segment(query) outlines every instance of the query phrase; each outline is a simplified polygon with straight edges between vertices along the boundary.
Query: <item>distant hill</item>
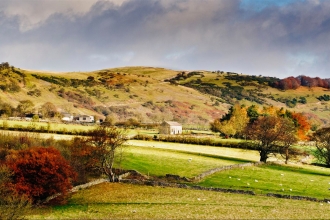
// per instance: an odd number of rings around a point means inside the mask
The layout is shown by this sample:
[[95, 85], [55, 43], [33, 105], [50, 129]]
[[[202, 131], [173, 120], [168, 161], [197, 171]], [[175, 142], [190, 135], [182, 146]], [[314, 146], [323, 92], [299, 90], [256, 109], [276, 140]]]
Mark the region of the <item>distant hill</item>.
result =
[[182, 85], [213, 96], [215, 101], [221, 103], [227, 103], [232, 105], [237, 102], [247, 105], [271, 105], [289, 109], [293, 111], [304, 113], [310, 120], [312, 125], [320, 126], [330, 123], [330, 93], [328, 79], [313, 78], [304, 76], [300, 76], [294, 79], [300, 80], [300, 85], [294, 88], [288, 87], [284, 89], [277, 86], [283, 84], [287, 79], [282, 80], [274, 77], [254, 76], [222, 71], [212, 72], [205, 71], [201, 72], [195, 72], [186, 73], [184, 72], [179, 73], [174, 77], [168, 80], [172, 85]]
[[274, 105], [279, 107], [288, 108], [293, 111], [304, 112], [314, 124], [321, 125], [330, 121], [330, 102], [326, 99], [330, 92], [328, 89], [320, 87], [300, 87], [293, 90], [285, 90], [271, 87], [281, 79], [271, 77], [253, 76], [233, 73], [202, 71], [185, 72], [153, 67], [129, 67], [106, 69], [89, 72], [78, 72], [56, 73], [20, 69], [3, 63], [0, 67], [0, 103], [9, 103], [14, 109], [22, 100], [31, 100], [34, 105], [33, 112], [38, 112], [41, 106], [47, 102], [54, 104], [59, 112], [68, 112], [76, 114], [88, 114], [103, 118], [108, 115], [114, 117], [116, 121], [124, 121], [130, 119], [135, 119], [141, 122], [160, 122], [164, 120], [175, 120], [185, 124], [203, 127], [208, 127], [209, 122], [224, 115], [232, 104], [238, 102], [248, 105]]

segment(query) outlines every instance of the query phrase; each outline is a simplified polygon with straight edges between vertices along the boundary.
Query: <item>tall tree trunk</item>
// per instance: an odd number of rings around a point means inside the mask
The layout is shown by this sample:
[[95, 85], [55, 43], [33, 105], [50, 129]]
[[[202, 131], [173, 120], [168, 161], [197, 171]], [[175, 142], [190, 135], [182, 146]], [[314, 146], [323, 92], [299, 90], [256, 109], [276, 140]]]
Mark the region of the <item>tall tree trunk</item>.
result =
[[266, 150], [260, 150], [260, 162], [265, 162], [266, 164], [266, 160], [268, 159], [268, 154]]
[[286, 148], [285, 151], [285, 164], [288, 164], [289, 156], [289, 148]]
[[116, 180], [115, 175], [115, 174], [111, 168], [108, 174], [109, 180], [111, 182], [115, 182], [115, 178]]

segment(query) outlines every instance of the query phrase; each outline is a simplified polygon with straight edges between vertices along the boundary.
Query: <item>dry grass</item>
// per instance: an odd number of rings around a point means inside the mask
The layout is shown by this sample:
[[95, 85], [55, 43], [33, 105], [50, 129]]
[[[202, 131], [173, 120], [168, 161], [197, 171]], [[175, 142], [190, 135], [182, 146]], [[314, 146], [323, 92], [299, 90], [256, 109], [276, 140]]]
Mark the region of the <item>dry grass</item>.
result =
[[183, 189], [154, 187], [148, 186], [140, 186], [124, 184], [116, 184], [105, 183], [77, 192], [71, 199], [67, 205], [44, 209], [37, 209], [26, 218], [31, 219], [330, 219], [330, 204], [324, 204], [313, 202], [278, 199], [260, 196], [253, 196], [221, 193], [206, 191], [198, 191]]
[[231, 158], [238, 158], [246, 160], [255, 161], [259, 161], [260, 157], [258, 152], [256, 151], [240, 149], [220, 147], [203, 146], [199, 145], [195, 145], [176, 143], [161, 142], [153, 141], [128, 140], [128, 145], [143, 147], [148, 147], [175, 150], [189, 152], [206, 154]]

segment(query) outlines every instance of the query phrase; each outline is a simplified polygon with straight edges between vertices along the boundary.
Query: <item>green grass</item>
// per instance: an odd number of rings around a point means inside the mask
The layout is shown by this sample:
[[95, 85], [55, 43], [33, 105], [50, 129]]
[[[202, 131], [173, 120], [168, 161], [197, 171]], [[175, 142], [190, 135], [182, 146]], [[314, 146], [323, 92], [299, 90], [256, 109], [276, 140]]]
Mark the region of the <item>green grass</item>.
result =
[[211, 187], [217, 187], [239, 189], [252, 190], [259, 194], [265, 194], [270, 192], [291, 195], [296, 195], [313, 197], [321, 199], [328, 198], [330, 199], [330, 169], [305, 166], [263, 165], [265, 166], [251, 167], [246, 167], [243, 169], [236, 169], [219, 172], [202, 180], [199, 185]]
[[268, 197], [220, 193], [207, 191], [191, 190], [184, 189], [143, 186], [115, 183], [104, 183], [92, 187], [88, 189], [81, 190], [74, 194], [67, 205], [58, 206], [46, 208], [38, 208], [32, 211], [27, 217], [29, 219], [330, 219], [330, 205], [316, 202], [300, 201], [272, 198]]
[[130, 147], [125, 149], [123, 156], [123, 160], [120, 166], [125, 169], [134, 169], [142, 173], [152, 175], [160, 176], [164, 176], [167, 174], [173, 174], [182, 176], [191, 177], [195, 176], [201, 173], [214, 168], [219, 167], [241, 163], [242, 163], [242, 160], [226, 158], [224, 157], [220, 158], [215, 156], [209, 156], [199, 155], [198, 153], [180, 152], [168, 150], [153, 148]]

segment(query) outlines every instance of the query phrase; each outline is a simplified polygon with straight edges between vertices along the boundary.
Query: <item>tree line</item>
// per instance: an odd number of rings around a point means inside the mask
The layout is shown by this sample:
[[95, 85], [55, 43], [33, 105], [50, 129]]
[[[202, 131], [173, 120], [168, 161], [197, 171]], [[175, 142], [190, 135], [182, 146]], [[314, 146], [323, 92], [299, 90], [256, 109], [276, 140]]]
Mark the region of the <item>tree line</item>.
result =
[[271, 153], [281, 153], [284, 157], [286, 162], [290, 159], [290, 150], [292, 155], [295, 153], [291, 147], [295, 143], [299, 140], [308, 140], [308, 133], [311, 127], [307, 119], [303, 114], [289, 111], [282, 108], [277, 108], [273, 106], [260, 108], [254, 105], [248, 106], [236, 104], [230, 108], [229, 112], [220, 119], [216, 119], [210, 125], [212, 131], [217, 132], [226, 137], [234, 137], [248, 140], [250, 141], [246, 143], [253, 146], [249, 147], [258, 150], [260, 154], [260, 161], [266, 162]]
[[272, 84], [273, 87], [278, 88], [283, 90], [287, 90], [296, 89], [300, 87], [300, 86], [313, 87], [320, 87], [329, 89], [330, 87], [330, 79], [322, 79], [318, 77], [313, 78], [307, 76], [301, 75], [297, 77], [295, 77], [291, 76], [280, 80]]

